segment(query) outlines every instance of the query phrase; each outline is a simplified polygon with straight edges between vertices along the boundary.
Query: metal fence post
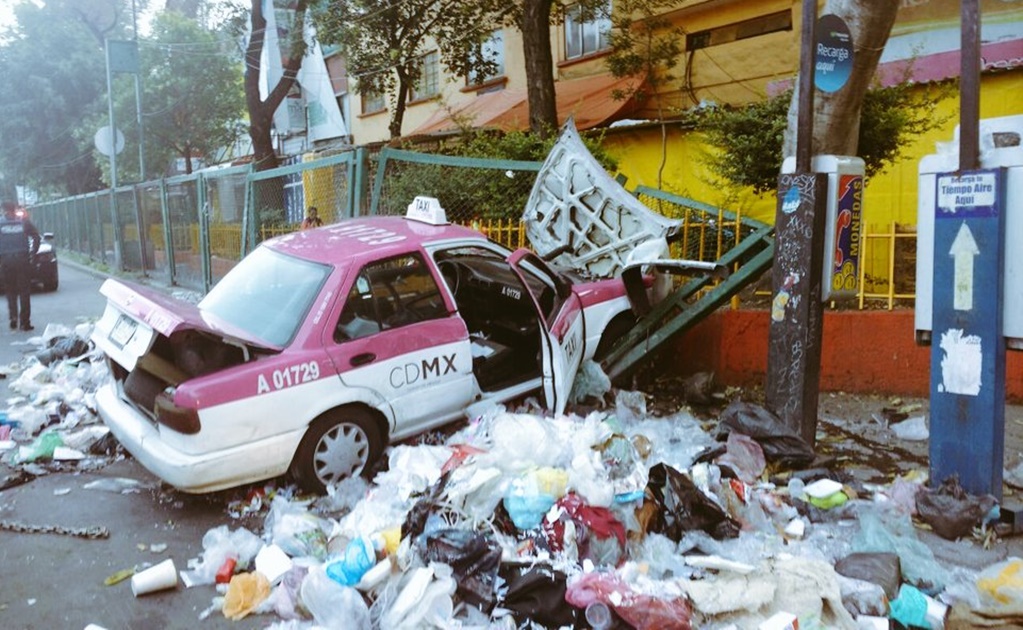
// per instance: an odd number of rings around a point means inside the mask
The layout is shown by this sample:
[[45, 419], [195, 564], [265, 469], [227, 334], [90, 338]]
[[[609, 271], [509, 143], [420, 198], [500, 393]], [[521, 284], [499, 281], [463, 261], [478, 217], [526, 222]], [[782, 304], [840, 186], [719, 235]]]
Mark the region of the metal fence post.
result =
[[369, 167], [369, 155], [365, 147], [356, 147], [354, 154], [353, 162], [349, 167], [349, 187], [347, 203], [349, 217], [361, 216], [364, 212], [367, 188], [367, 178]]

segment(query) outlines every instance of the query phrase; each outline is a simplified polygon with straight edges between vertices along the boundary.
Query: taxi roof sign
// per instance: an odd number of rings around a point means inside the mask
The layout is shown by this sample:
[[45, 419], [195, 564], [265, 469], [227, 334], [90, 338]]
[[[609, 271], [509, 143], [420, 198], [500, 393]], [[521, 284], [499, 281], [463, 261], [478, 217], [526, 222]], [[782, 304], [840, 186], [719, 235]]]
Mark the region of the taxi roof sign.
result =
[[440, 204], [439, 200], [433, 197], [417, 196], [407, 208], [406, 218], [434, 225], [445, 225], [449, 223], [446, 218], [446, 213]]

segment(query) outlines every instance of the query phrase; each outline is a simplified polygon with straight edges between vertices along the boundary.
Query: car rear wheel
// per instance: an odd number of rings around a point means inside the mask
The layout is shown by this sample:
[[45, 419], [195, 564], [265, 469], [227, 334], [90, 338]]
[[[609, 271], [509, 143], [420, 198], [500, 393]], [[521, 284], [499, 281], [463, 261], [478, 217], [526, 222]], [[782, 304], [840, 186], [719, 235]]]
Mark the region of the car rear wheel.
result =
[[301, 487], [307, 491], [323, 494], [326, 490], [326, 486], [369, 471], [382, 452], [382, 440], [378, 426], [368, 410], [357, 407], [343, 407], [331, 411], [314, 421], [300, 443], [291, 466], [291, 472]]

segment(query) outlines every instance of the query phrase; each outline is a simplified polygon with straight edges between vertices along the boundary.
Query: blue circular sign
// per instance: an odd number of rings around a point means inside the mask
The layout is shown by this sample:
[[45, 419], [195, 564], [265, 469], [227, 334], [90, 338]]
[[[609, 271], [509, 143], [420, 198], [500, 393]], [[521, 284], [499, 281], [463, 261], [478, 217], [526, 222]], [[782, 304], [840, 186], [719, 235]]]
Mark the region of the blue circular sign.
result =
[[850, 32], [845, 22], [838, 16], [828, 13], [818, 20], [816, 31], [814, 84], [823, 91], [830, 93], [840, 90], [846, 83], [850, 76], [853, 62], [853, 49]]

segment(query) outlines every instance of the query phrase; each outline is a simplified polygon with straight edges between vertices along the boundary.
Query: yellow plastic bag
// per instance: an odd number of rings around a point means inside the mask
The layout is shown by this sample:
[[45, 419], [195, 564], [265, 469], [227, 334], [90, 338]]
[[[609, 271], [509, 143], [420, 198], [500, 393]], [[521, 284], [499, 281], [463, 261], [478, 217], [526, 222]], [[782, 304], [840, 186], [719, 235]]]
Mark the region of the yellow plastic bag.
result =
[[236, 574], [231, 578], [222, 608], [223, 616], [235, 621], [242, 619], [255, 610], [262, 602], [268, 598], [271, 592], [271, 586], [268, 580], [262, 573], [256, 572]]
[[989, 566], [979, 574], [976, 583], [979, 592], [985, 603], [1004, 606], [1010, 605], [1023, 606], [1023, 559], [1014, 557]]

